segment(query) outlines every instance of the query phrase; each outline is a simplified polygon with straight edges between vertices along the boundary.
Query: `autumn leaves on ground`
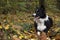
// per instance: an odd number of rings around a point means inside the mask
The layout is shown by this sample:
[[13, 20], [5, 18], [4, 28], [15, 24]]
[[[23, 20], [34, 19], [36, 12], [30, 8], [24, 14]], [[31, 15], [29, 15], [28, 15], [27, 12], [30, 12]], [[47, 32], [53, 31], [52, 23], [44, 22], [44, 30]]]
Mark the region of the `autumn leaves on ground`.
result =
[[[38, 38], [37, 35], [35, 33], [34, 25], [33, 25], [33, 17], [32, 17], [32, 13], [21, 12], [16, 14], [7, 14], [6, 16], [5, 14], [0, 14], [0, 40], [38, 40]], [[57, 27], [56, 25], [60, 23], [58, 23], [59, 22], [59, 19], [60, 19], [59, 16], [52, 16], [53, 15], [53, 13], [49, 14], [52, 18], [54, 21], [55, 22], [54, 24], [55, 24], [55, 26], [52, 27], [55, 33], [57, 33], [60, 30], [59, 27]], [[52, 33], [52, 36], [54, 33]], [[51, 35], [51, 34], [48, 34], [48, 35]], [[58, 33], [57, 35], [60, 34]], [[54, 38], [55, 38], [55, 35]], [[56, 18], [54, 19], [54, 18]], [[56, 21], [56, 22], [55, 22]], [[56, 24], [55, 23], [56, 23]], [[59, 25], [58, 25], [59, 26]]]

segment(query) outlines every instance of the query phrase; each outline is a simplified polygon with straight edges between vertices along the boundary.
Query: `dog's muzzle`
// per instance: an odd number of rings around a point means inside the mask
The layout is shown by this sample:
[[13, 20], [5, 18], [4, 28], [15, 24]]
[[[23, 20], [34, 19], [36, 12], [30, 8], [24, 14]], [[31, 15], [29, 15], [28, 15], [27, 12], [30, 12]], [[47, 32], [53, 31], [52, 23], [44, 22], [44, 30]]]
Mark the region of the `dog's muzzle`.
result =
[[32, 13], [34, 14], [31, 16], [35, 17], [36, 15], [36, 13]]

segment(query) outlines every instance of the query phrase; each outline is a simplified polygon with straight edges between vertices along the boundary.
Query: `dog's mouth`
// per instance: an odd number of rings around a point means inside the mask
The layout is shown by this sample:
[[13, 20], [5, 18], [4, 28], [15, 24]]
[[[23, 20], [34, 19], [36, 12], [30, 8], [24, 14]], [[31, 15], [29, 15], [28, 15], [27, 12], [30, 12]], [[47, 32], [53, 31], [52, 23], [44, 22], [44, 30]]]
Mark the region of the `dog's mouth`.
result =
[[41, 18], [39, 17], [41, 16], [37, 16], [35, 12], [32, 16], [37, 19]]
[[34, 19], [35, 21], [40, 19], [38, 18], [40, 17], [35, 17]]
[[39, 15], [38, 17], [34, 17], [37, 19], [40, 19]]

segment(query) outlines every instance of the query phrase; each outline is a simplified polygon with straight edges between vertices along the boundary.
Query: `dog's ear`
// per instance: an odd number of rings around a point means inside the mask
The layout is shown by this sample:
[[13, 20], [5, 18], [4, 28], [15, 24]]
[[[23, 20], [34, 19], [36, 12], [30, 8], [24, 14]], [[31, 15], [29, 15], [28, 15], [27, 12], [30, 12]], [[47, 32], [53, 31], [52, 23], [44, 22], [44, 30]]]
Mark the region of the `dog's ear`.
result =
[[36, 8], [35, 13], [37, 13], [41, 10], [39, 8]]

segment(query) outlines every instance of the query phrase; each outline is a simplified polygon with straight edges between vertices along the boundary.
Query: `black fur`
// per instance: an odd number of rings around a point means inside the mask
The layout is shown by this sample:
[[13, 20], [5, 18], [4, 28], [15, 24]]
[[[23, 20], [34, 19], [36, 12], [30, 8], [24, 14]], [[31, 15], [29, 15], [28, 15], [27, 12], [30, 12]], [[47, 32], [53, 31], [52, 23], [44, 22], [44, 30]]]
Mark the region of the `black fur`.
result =
[[46, 25], [47, 28], [43, 31], [47, 33], [49, 29], [53, 26], [53, 22], [51, 18], [50, 17], [47, 19], [50, 19], [46, 21], [45, 20], [44, 25]]
[[[43, 19], [46, 18], [46, 13], [44, 7], [43, 8], [39, 8], [34, 12], [36, 13], [35, 18], [38, 17]], [[47, 33], [49, 29], [53, 26], [53, 22], [52, 18], [48, 17], [48, 20], [46, 21], [44, 21], [44, 24], [47, 28], [43, 31]], [[39, 31], [41, 31], [37, 29], [37, 24], [38, 23], [34, 22], [34, 27], [35, 25], [36, 32]]]
[[34, 22], [34, 26], [37, 33], [37, 24], [38, 23]]
[[[49, 16], [49, 20], [45, 21], [44, 24], [47, 28], [44, 30], [44, 31], [46, 34], [53, 25], [53, 21]], [[34, 22], [34, 26], [36, 30], [36, 32], [40, 30], [37, 29], [37, 24], [38, 23]]]
[[45, 12], [46, 14], [44, 7], [42, 8], [37, 8], [35, 12], [36, 14], [35, 18], [36, 17], [40, 16], [38, 17], [42, 18], [45, 18], [46, 16]]

